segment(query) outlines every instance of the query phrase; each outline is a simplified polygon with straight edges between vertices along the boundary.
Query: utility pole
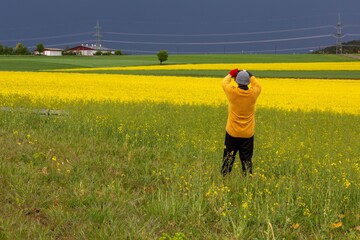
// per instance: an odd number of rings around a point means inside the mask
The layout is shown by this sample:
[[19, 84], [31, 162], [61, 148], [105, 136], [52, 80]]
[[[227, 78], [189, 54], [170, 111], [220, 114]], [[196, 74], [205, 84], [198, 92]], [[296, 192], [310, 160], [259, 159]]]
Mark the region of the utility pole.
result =
[[336, 54], [342, 54], [342, 37], [343, 39], [342, 31], [342, 27], [343, 29], [341, 22], [340, 13], [338, 16], [338, 22], [336, 26], [336, 36], [335, 34], [336, 40]]
[[96, 24], [95, 29], [96, 31], [94, 36], [96, 37], [96, 46], [99, 47], [101, 46], [100, 41], [101, 37], [100, 30], [101, 28], [99, 24], [99, 20], [97, 20], [97, 26]]

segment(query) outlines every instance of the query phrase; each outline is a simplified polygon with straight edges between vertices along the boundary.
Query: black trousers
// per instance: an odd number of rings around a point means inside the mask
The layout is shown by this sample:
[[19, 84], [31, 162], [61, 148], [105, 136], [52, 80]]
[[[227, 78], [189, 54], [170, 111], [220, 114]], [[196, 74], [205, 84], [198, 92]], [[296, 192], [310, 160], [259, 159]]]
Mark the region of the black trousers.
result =
[[239, 154], [244, 174], [248, 172], [252, 175], [252, 160], [254, 144], [254, 136], [247, 138], [238, 138], [230, 136], [226, 131], [225, 140], [225, 146], [223, 156], [223, 162], [221, 170], [221, 174], [224, 176], [231, 172], [235, 159], [237, 153], [239, 150]]

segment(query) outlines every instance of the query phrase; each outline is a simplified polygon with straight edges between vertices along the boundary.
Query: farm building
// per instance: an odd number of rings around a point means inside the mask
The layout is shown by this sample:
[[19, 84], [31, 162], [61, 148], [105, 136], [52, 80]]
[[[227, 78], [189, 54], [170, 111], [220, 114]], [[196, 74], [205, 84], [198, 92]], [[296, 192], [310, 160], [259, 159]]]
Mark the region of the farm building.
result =
[[[44, 48], [44, 50], [42, 54], [46, 56], [62, 56], [62, 49], [54, 48]], [[40, 54], [37, 49], [34, 52], [35, 55], [40, 55]]]
[[101, 45], [92, 44], [90, 45], [86, 44], [86, 45], [83, 44], [69, 49], [66, 51], [71, 52], [72, 52], [77, 55], [89, 56], [93, 56], [96, 52], [100, 51], [103, 53], [109, 53], [114, 54], [115, 51], [101, 46]]

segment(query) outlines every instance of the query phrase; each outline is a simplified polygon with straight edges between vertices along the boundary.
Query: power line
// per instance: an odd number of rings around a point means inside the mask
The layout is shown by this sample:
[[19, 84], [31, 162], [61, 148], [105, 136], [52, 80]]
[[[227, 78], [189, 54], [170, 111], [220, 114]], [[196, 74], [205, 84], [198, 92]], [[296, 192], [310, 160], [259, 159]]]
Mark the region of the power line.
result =
[[113, 43], [134, 44], [158, 45], [226, 45], [243, 44], [264, 43], [276, 42], [293, 41], [300, 40], [313, 39], [320, 38], [331, 37], [334, 35], [328, 34], [326, 35], [319, 35], [304, 37], [289, 38], [275, 39], [258, 40], [244, 41], [219, 42], [148, 42], [128, 41], [108, 40], [103, 40], [103, 42]]
[[264, 34], [277, 33], [292, 32], [308, 30], [314, 30], [328, 28], [332, 28], [335, 26], [331, 25], [326, 25], [324, 26], [313, 27], [305, 28], [298, 28], [292, 29], [278, 30], [270, 31], [252, 32], [238, 33], [240, 32], [234, 33], [230, 33], [202, 34], [150, 34], [137, 33], [117, 32], [103, 32], [104, 34], [117, 35], [139, 36], [149, 36], [170, 37], [200, 37], [221, 36], [230, 36], [249, 35]]
[[[328, 46], [312, 46], [310, 47], [293, 48], [288, 48], [276, 49], [277, 52], [287, 52], [291, 51], [308, 50], [312, 50], [326, 47]], [[249, 51], [245, 51], [243, 52], [252, 53], [259, 53], [274, 52], [274, 49], [269, 49], [271, 50], [263, 50]]]
[[344, 34], [344, 36], [360, 36], [360, 34]]
[[56, 39], [58, 38], [73, 37], [87, 35], [94, 33], [92, 32], [85, 32], [81, 33], [73, 34], [68, 34], [52, 36], [47, 37], [29, 38], [20, 39], [6, 40], [0, 40], [0, 42], [5, 42], [22, 41], [26, 41], [41, 40]]
[[[337, 39], [337, 43], [347, 36], [360, 36], [360, 34], [354, 33], [349, 33], [343, 34], [341, 30], [346, 27], [360, 27], [360, 25], [342, 25], [339, 17], [337, 25], [329, 25], [309, 27], [266, 31], [250, 32], [217, 33], [211, 34], [170, 34], [138, 33], [114, 32], [101, 32], [108, 35], [137, 36], [143, 36], [146, 40], [146, 36], [151, 37], [210, 37], [223, 36], [225, 40], [227, 36], [238, 36], [264, 34], [272, 34], [292, 32], [304, 32], [303, 36], [284, 38], [272, 38], [271, 36], [267, 39], [239, 41], [201, 41], [175, 42], [158, 40], [160, 41], [131, 41], [117, 40], [112, 37], [106, 39], [102, 39], [101, 41], [109, 43], [129, 44], [150, 45], [177, 45], [181, 46], [218, 45], [237, 45], [246, 44], [269, 43], [297, 41], [315, 39], [335, 37]], [[53, 36], [43, 37], [8, 40], [0, 40], [0, 42], [25, 41], [57, 39], [75, 37], [87, 35], [91, 35], [96, 37], [96, 45], [100, 45], [100, 28], [99, 21], [95, 27], [95, 36], [94, 31], [72, 34], [66, 34]], [[324, 29], [328, 29], [331, 28], [337, 30], [336, 34], [332, 33], [333, 34], [314, 35], [306, 36], [305, 31]], [[77, 44], [82, 44], [94, 42], [94, 38], [93, 40], [65, 42], [66, 43], [46, 44], [46, 46], [51, 47], [63, 46]], [[317, 49], [317, 47], [305, 47], [303, 48], [293, 48], [279, 49], [275, 48], [275, 51], [290, 51], [312, 49]], [[135, 50], [127, 50], [123, 49], [123, 51], [128, 51], [140, 53], [153, 53], [157, 51]], [[273, 48], [272, 50], [252, 51], [241, 51], [241, 53], [247, 52], [251, 53], [262, 52], [274, 52]], [[225, 46], [223, 51], [217, 53], [225, 53]], [[227, 53], [240, 53], [238, 52], [231, 52], [227, 51]], [[195, 53], [193, 52], [180, 52], [183, 53]]]
[[360, 27], [360, 25], [344, 25], [343, 28], [354, 27]]
[[[45, 46], [50, 47], [64, 46], [68, 45], [79, 44], [90, 43], [94, 41], [92, 40], [86, 40], [84, 41], [68, 42], [64, 43], [54, 44], [48, 44]], [[28, 48], [36, 48], [36, 46], [31, 46]]]
[[[324, 48], [328, 46], [310, 46], [312, 47], [293, 48], [288, 48], [278, 49], [275, 51], [280, 52], [292, 51], [307, 50], [311, 50], [315, 49]], [[225, 53], [234, 54], [244, 54], [248, 53], [250, 54], [257, 53], [261, 53], [274, 52], [274, 49], [270, 49], [265, 50], [247, 51], [242, 50], [240, 51], [228, 51]], [[123, 52], [143, 53], [155, 53], [158, 51], [150, 51], [130, 49], [122, 49]], [[178, 51], [173, 53], [184, 54], [193, 54], [200, 53], [202, 52], [186, 51]], [[221, 51], [208, 51], [205, 53], [212, 54], [222, 54], [225, 52]]]

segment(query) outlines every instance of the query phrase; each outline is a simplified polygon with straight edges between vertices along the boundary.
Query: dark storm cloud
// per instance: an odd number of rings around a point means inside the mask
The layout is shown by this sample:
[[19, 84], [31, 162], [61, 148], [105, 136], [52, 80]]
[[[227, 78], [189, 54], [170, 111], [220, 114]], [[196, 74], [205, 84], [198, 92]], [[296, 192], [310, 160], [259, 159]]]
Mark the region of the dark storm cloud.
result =
[[[306, 49], [316, 46], [329, 45], [335, 42], [335, 37], [325, 37], [311, 38], [311, 36], [319, 36], [335, 34], [335, 26], [340, 13], [343, 25], [349, 25], [342, 31], [346, 33], [359, 34], [360, 32], [359, 0], [310, 0], [294, 1], [288, 0], [256, 0], [250, 1], [226, 0], [101, 0], [2, 0], [1, 6], [3, 10], [0, 16], [0, 44], [14, 46], [18, 40], [29, 46], [34, 46], [39, 42], [49, 45], [62, 47], [80, 42], [94, 41], [94, 36], [96, 21], [100, 21], [103, 44], [109, 47], [139, 51], [156, 51], [162, 48], [175, 52], [238, 52], [245, 51], [293, 49], [302, 48]], [[272, 41], [277, 39], [286, 39], [281, 41]], [[360, 38], [355, 35], [351, 38]], [[329, 26], [322, 28], [316, 27]]]

